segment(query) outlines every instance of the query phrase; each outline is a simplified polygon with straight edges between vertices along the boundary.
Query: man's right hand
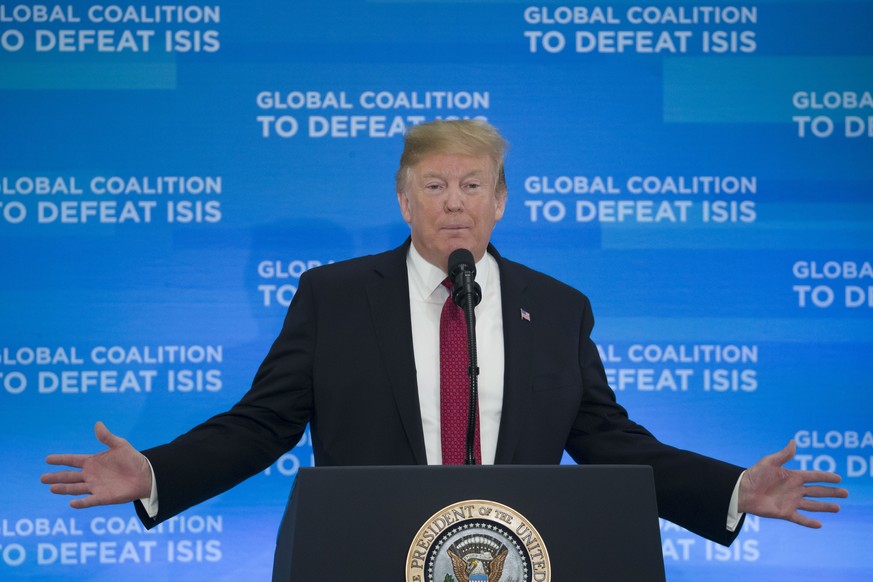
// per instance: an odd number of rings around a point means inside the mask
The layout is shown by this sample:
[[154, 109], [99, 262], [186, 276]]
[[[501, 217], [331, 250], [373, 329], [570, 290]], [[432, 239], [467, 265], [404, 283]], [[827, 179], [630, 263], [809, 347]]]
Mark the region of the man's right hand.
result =
[[108, 450], [95, 454], [51, 454], [46, 459], [47, 464], [77, 468], [82, 470], [68, 470], [46, 473], [41, 476], [41, 483], [49, 484], [51, 493], [65, 495], [88, 495], [72, 500], [69, 505], [74, 508], [79, 509], [103, 505], [127, 503], [135, 500], [150, 497], [152, 481], [150, 466], [146, 458], [129, 444], [127, 440], [113, 435], [102, 422], [96, 422], [95, 427], [95, 435], [100, 442], [107, 446]]

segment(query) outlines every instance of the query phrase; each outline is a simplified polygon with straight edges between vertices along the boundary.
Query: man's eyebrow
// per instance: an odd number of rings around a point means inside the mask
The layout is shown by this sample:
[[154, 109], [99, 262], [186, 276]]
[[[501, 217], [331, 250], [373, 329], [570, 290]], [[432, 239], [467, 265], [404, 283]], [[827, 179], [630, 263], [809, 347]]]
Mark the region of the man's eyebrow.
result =
[[[431, 170], [421, 174], [426, 177], [430, 177], [434, 176], [441, 177], [445, 174], [437, 170]], [[488, 173], [483, 169], [476, 168], [478, 169], [473, 169], [466, 173], [462, 177], [474, 175]]]
[[[487, 176], [488, 172], [484, 169], [476, 168], [462, 175], [459, 179], [463, 180], [471, 178], [479, 178], [483, 176]], [[436, 170], [430, 170], [421, 174], [421, 179], [427, 179], [436, 178], [442, 180], [446, 180], [446, 176], [443, 172]]]

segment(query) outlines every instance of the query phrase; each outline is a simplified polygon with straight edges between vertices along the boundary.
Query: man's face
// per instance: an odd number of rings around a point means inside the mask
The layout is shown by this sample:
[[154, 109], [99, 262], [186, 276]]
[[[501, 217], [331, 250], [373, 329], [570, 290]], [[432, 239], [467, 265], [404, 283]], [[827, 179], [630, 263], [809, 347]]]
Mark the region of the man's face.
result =
[[465, 248], [471, 251], [477, 262], [484, 255], [494, 226], [504, 213], [506, 198], [505, 193], [497, 194], [497, 172], [494, 162], [487, 156], [477, 157], [455, 154], [432, 154], [425, 157], [412, 167], [405, 191], [397, 194], [404, 220], [410, 224], [412, 240], [417, 250], [428, 262], [446, 270], [449, 256], [456, 249]]

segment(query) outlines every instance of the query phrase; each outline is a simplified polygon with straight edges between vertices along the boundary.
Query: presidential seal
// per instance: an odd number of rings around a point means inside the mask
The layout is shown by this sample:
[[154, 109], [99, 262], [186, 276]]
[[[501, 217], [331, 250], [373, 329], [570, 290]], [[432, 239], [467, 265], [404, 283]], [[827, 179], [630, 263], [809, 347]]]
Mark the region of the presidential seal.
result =
[[428, 519], [415, 536], [408, 553], [406, 563], [406, 582], [550, 582], [551, 568], [547, 550], [539, 534], [530, 522], [512, 508], [496, 502], [484, 500], [467, 500], [445, 507]]

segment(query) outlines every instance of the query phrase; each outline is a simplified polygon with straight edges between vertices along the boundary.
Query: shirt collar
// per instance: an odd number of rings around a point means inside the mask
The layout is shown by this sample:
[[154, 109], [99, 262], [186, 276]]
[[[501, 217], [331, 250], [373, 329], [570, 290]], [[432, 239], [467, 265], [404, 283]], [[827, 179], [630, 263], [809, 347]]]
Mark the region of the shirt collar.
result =
[[[413, 244], [410, 244], [407, 256], [407, 266], [409, 274], [410, 289], [421, 301], [431, 299], [443, 303], [449, 292], [441, 283], [448, 276], [443, 270], [431, 264], [422, 257]], [[484, 297], [488, 283], [492, 269], [491, 268], [494, 259], [486, 252], [481, 260], [476, 263], [476, 282], [480, 285]]]

